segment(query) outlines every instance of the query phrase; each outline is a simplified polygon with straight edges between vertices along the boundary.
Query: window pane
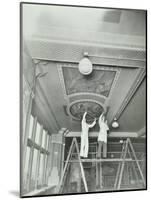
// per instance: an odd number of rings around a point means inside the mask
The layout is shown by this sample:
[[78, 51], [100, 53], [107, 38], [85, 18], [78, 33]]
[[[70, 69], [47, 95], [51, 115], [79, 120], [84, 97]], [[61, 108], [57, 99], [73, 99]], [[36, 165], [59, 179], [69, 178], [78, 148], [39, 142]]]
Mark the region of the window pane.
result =
[[29, 133], [29, 137], [27, 138], [31, 138], [32, 136], [32, 132], [34, 119], [32, 115], [30, 117], [30, 122]]
[[25, 132], [26, 120], [26, 116], [27, 112], [25, 110], [25, 105], [23, 105], [23, 134], [22, 138], [23, 140], [25, 136]]
[[31, 176], [31, 189], [32, 191], [35, 187], [35, 183], [36, 179], [35, 175], [36, 171], [37, 160], [38, 150], [36, 149], [34, 149], [33, 162]]
[[46, 131], [44, 129], [43, 131], [42, 143], [42, 147], [45, 148], [45, 144], [46, 136]]
[[23, 178], [24, 182], [24, 189], [26, 193], [26, 191], [27, 185], [25, 184], [29, 181], [29, 177], [30, 179], [28, 172], [29, 174], [28, 169], [29, 162], [30, 152], [30, 147], [27, 147], [26, 155], [24, 169], [23, 177], [25, 178]]
[[25, 168], [24, 173], [27, 174], [28, 170], [28, 166], [30, 153], [30, 147], [27, 146], [26, 156], [25, 161], [25, 166], [24, 170]]
[[37, 123], [36, 133], [35, 142], [35, 143], [39, 144], [40, 131], [41, 127], [39, 123]]
[[41, 187], [43, 183], [42, 184], [43, 178], [44, 164], [44, 154], [41, 154], [40, 159], [40, 166], [38, 180], [38, 188], [40, 188]]
[[49, 136], [50, 135], [46, 134], [46, 141], [47, 139], [46, 144], [46, 150], [48, 150], [49, 140]]

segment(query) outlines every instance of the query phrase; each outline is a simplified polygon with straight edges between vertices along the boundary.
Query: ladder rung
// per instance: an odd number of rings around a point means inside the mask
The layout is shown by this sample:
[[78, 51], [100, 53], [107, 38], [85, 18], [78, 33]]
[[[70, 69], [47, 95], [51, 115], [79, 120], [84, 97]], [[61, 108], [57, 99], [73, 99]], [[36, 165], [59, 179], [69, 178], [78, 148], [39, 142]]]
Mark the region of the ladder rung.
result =
[[[105, 158], [103, 159], [81, 159], [81, 162], [122, 162], [123, 160], [122, 158], [118, 158], [114, 159], [110, 158]], [[79, 162], [79, 160], [72, 160], [68, 161], [63, 161], [65, 162], [69, 162], [74, 163], [75, 162]], [[134, 161], [130, 158], [126, 158], [125, 160], [124, 158], [124, 161]]]

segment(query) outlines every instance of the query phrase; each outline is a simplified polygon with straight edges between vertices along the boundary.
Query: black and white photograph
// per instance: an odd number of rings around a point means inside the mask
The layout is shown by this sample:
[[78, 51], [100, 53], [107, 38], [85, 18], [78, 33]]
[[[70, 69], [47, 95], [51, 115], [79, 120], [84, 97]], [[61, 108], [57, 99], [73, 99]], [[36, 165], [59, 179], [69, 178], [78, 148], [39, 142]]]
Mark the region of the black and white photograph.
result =
[[21, 2], [20, 7], [20, 29], [21, 47], [20, 51], [21, 61], [20, 71], [21, 105], [21, 122], [20, 145], [21, 157], [20, 161], [21, 189], [21, 197], [47, 196], [110, 192], [147, 190], [147, 104], [147, 88], [147, 62], [146, 58], [147, 50], [147, 10], [136, 9], [63, 5]]

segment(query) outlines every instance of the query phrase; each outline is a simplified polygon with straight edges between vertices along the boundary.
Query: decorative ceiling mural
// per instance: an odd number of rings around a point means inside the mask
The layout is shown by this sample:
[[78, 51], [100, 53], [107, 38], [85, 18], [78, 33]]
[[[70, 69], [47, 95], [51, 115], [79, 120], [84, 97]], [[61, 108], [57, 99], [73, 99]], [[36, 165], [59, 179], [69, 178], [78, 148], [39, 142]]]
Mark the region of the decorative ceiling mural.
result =
[[116, 74], [116, 71], [106, 70], [100, 70], [94, 69], [92, 73], [89, 75], [85, 76], [80, 73], [77, 68], [72, 68], [62, 67], [63, 76], [64, 78], [64, 82], [65, 86], [66, 94], [69, 95], [77, 93], [94, 93], [108, 97]]
[[93, 72], [89, 75], [85, 75], [85, 76], [80, 73], [78, 69], [78, 65], [76, 64], [63, 63], [62, 65], [58, 64], [58, 71], [60, 79], [60, 82], [62, 86], [64, 94], [64, 98], [66, 99], [67, 103], [65, 114], [67, 113], [73, 118], [71, 119], [80, 120], [86, 110], [88, 112], [87, 119], [88, 122], [93, 122], [94, 118], [98, 118], [100, 115], [108, 105], [107, 104], [109, 98], [112, 93], [116, 83], [120, 74], [121, 69], [117, 67], [104, 66], [94, 65], [93, 68]]
[[81, 120], [85, 111], [87, 111], [87, 113], [88, 113], [86, 118], [88, 122], [91, 122], [95, 119], [93, 118], [98, 118], [100, 115], [104, 110], [104, 109], [99, 103], [89, 100], [82, 100], [84, 101], [79, 101], [74, 103], [71, 105], [70, 106], [69, 110], [69, 114], [72, 115], [73, 118], [77, 120]]

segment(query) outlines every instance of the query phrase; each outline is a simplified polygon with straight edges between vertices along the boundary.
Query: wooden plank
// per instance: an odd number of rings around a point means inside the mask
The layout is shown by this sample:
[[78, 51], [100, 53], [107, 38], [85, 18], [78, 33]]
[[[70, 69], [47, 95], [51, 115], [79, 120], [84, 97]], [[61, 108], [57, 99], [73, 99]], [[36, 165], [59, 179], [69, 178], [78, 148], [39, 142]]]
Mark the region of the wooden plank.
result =
[[[134, 138], [138, 137], [137, 132], [113, 132], [113, 131], [107, 136], [110, 138], [115, 138], [119, 137], [124, 138], [131, 137], [129, 138]], [[80, 137], [81, 136], [81, 132], [71, 132], [73, 131], [69, 132], [66, 136], [65, 134], [65, 137], [74, 137], [72, 138], [76, 137]], [[91, 138], [98, 137], [98, 132], [89, 132], [89, 137]]]
[[[119, 158], [114, 158], [116, 159], [111, 158], [108, 158], [104, 159], [81, 159], [81, 162], [99, 162], [97, 163], [104, 162], [123, 162], [123, 159]], [[131, 161], [129, 162], [135, 161], [130, 158], [126, 158], [128, 159], [125, 159], [125, 161]], [[78, 161], [80, 160], [71, 160], [69, 161], [68, 162], [80, 162]], [[66, 163], [67, 161], [63, 161]]]
[[[35, 175], [36, 179], [35, 184], [35, 189], [37, 189], [39, 177], [40, 163], [40, 157], [41, 151], [40, 153], [40, 149], [39, 147], [37, 158], [37, 162]], [[40, 132], [39, 143], [40, 148], [42, 144], [42, 137], [43, 131], [43, 127], [41, 124]]]

